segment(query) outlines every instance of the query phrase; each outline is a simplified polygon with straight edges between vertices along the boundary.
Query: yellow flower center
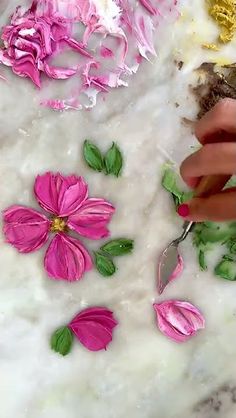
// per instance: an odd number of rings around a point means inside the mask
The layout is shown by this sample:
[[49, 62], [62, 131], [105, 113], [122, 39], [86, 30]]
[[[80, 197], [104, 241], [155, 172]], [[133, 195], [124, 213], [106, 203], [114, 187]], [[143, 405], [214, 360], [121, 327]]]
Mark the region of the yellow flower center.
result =
[[66, 222], [63, 218], [55, 217], [52, 219], [51, 228], [51, 232], [62, 232], [66, 230]]

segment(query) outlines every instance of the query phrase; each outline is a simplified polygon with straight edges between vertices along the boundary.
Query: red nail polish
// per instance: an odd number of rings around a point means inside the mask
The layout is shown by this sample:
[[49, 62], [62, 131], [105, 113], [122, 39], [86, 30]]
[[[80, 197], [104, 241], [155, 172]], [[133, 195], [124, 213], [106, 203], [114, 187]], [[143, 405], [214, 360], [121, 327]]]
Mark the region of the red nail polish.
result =
[[187, 204], [183, 204], [179, 206], [177, 210], [177, 212], [181, 217], [186, 218], [190, 213], [190, 209], [188, 205]]

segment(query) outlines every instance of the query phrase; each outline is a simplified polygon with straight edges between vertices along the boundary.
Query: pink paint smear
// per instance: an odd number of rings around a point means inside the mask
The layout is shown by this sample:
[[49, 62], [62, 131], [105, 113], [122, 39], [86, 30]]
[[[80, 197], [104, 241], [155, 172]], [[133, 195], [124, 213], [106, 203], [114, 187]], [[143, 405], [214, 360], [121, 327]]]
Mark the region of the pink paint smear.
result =
[[7, 241], [21, 253], [30, 253], [38, 250], [46, 244], [49, 240], [50, 235], [54, 234], [46, 252], [44, 260], [44, 266], [47, 273], [50, 278], [59, 279], [70, 281], [80, 280], [87, 271], [91, 270], [93, 262], [89, 253], [77, 236], [71, 234], [72, 231], [81, 236], [94, 240], [98, 240], [109, 236], [110, 234], [107, 227], [115, 210], [112, 204], [103, 199], [91, 198], [88, 197], [88, 186], [82, 177], [78, 177], [74, 175], [64, 176], [59, 173], [53, 173], [49, 172], [35, 178], [34, 193], [38, 203], [48, 216], [34, 209], [18, 205], [12, 206], [5, 210], [3, 216], [4, 225], [3, 229]]
[[162, 280], [162, 264], [159, 260], [158, 267], [157, 283], [158, 293], [161, 295], [164, 291], [167, 286], [173, 281], [177, 279], [182, 273], [184, 269], [184, 261], [181, 255], [178, 252], [177, 263], [177, 264], [174, 270], [171, 274], [169, 278], [168, 277], [168, 282], [164, 284]]
[[[178, 15], [176, 8], [177, 0], [140, 0], [136, 1], [126, 0], [113, 0], [113, 7], [109, 14], [102, 16], [94, 2], [90, 0], [34, 0], [31, 7], [27, 10], [19, 6], [11, 17], [10, 23], [3, 28], [1, 36], [4, 46], [0, 51], [0, 63], [11, 68], [16, 75], [30, 79], [40, 90], [43, 85], [43, 76], [63, 82], [68, 79], [75, 78], [77, 86], [70, 92], [70, 96], [62, 99], [53, 97], [42, 101], [41, 104], [56, 110], [91, 108], [95, 105], [98, 93], [107, 93], [110, 89], [128, 85], [127, 80], [132, 74], [136, 73], [143, 58], [149, 60], [156, 55], [154, 44], [154, 34], [160, 23], [169, 23], [176, 19]], [[52, 61], [64, 51], [69, 49], [78, 55], [78, 60], [76, 64], [68, 65], [68, 59], [63, 66], [55, 66]], [[83, 105], [82, 97], [87, 97], [88, 103]], [[80, 28], [80, 36], [75, 32]]]

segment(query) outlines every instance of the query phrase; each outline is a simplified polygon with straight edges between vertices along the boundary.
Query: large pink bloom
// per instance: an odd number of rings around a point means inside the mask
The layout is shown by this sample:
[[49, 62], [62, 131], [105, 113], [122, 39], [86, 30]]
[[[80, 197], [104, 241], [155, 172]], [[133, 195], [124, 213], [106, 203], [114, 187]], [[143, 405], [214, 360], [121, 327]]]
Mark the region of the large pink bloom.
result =
[[92, 268], [92, 261], [91, 257], [86, 249], [78, 239], [68, 235], [68, 231], [72, 230], [85, 237], [95, 240], [109, 236], [109, 231], [106, 227], [110, 221], [115, 209], [111, 204], [103, 199], [88, 198], [88, 187], [83, 178], [72, 175], [63, 177], [60, 173], [54, 174], [50, 172], [36, 178], [34, 188], [35, 196], [39, 204], [44, 210], [50, 214], [50, 218], [39, 212], [33, 209], [16, 205], [11, 207], [4, 211], [4, 232], [7, 242], [14, 246], [20, 253], [29, 253], [38, 250], [48, 241], [50, 233], [55, 233], [46, 253], [44, 263], [45, 268], [49, 276], [56, 279], [64, 279], [70, 281], [80, 280], [84, 273]]
[[179, 343], [188, 341], [191, 338], [196, 335], [198, 330], [205, 328], [205, 321], [203, 316], [199, 309], [193, 305], [189, 303], [184, 301], [174, 300], [169, 300], [161, 303], [155, 303], [153, 306], [156, 313], [157, 319], [157, 323], [160, 330], [163, 334], [174, 341]]

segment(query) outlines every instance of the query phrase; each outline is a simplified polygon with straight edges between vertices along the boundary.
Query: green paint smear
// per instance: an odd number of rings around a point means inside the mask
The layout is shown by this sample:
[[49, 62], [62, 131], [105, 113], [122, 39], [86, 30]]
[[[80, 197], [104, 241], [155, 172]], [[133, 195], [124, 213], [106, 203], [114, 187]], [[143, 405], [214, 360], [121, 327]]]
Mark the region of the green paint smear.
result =
[[[205, 222], [196, 224], [192, 234], [193, 245], [196, 247], [199, 266], [202, 271], [207, 271], [207, 254], [220, 246], [226, 246], [228, 254], [223, 257], [216, 266], [214, 270], [215, 275], [223, 279], [234, 281], [236, 278], [236, 222], [222, 223]], [[192, 198], [193, 194], [192, 192], [183, 192], [179, 185], [180, 179], [177, 173], [169, 167], [165, 169], [162, 181], [162, 185], [166, 191], [168, 191], [172, 196], [174, 200], [175, 206], [177, 206], [186, 201]], [[226, 184], [226, 188], [233, 187], [236, 185], [236, 178], [234, 177]]]

